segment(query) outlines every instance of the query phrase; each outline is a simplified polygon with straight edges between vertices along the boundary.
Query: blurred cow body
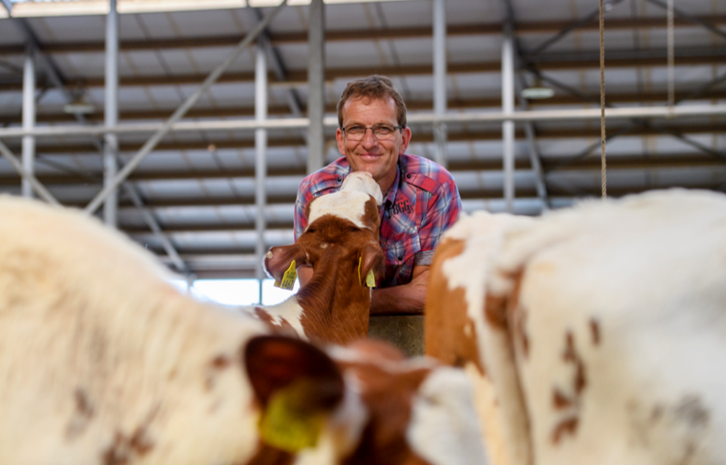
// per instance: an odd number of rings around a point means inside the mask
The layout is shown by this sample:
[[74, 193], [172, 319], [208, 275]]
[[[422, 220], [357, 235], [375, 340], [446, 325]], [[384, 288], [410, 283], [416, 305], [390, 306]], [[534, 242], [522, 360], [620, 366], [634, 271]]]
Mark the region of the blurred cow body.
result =
[[[371, 342], [327, 353], [301, 340], [268, 335], [269, 329], [258, 320], [194, 301], [176, 292], [165, 280], [166, 272], [145, 250], [80, 213], [4, 196], [0, 198], [0, 423], [0, 463], [17, 465], [156, 464], [201, 465], [346, 464], [378, 463], [391, 464], [474, 465], [479, 463], [476, 421], [471, 415], [467, 381], [454, 370], [425, 361], [406, 361]], [[282, 417], [284, 427], [297, 418], [307, 428], [308, 416], [322, 421], [315, 445], [291, 448], [284, 444], [297, 439], [279, 435], [271, 405], [284, 406], [283, 412], [304, 412]], [[438, 433], [442, 429], [474, 432], [453, 437]], [[264, 437], [261, 427], [270, 417], [272, 426]], [[475, 451], [462, 458], [460, 450]]]
[[513, 464], [726, 464], [726, 333], [726, 198], [721, 194], [675, 190], [634, 196], [617, 201], [586, 202], [570, 210], [554, 212], [537, 219], [479, 213], [462, 220], [447, 233], [434, 261], [426, 309], [426, 352], [452, 365], [464, 366], [477, 384], [475, 390], [490, 459], [494, 465]]
[[294, 259], [296, 266], [307, 265], [313, 267], [313, 277], [298, 293], [279, 305], [266, 307], [259, 306], [246, 309], [280, 332], [292, 333], [313, 341], [346, 344], [354, 340], [366, 337], [368, 333], [371, 290], [366, 284], [368, 273], [378, 274], [382, 272], [385, 260], [379, 242], [380, 220], [378, 206], [382, 201], [381, 189], [368, 172], [353, 172], [345, 179], [340, 191], [315, 198], [307, 207], [308, 226], [294, 245], [271, 248], [265, 259], [265, 269], [279, 282]]

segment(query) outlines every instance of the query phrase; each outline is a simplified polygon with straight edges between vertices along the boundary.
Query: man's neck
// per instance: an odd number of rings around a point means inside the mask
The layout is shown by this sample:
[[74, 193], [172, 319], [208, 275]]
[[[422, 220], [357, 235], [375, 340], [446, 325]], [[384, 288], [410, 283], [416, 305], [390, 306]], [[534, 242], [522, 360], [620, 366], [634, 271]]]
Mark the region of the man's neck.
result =
[[384, 178], [380, 180], [376, 180], [381, 190], [384, 199], [392, 187], [395, 181], [398, 172], [398, 168], [396, 165], [396, 169], [391, 173]]

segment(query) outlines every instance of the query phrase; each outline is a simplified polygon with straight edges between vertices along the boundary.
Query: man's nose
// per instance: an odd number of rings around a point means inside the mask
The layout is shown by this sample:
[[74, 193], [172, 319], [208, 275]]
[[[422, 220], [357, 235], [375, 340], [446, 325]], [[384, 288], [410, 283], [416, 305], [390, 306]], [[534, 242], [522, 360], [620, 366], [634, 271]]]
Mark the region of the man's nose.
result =
[[362, 141], [364, 147], [374, 147], [378, 142], [373, 133], [373, 129], [371, 128], [367, 128], [365, 133], [364, 134]]

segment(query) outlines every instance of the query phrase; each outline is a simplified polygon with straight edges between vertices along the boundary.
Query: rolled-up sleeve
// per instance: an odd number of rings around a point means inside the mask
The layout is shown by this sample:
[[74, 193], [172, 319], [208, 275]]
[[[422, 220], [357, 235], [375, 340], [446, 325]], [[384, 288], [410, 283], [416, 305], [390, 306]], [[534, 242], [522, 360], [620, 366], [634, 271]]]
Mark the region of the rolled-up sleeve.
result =
[[309, 188], [307, 188], [308, 184], [304, 180], [298, 188], [294, 212], [294, 240], [297, 241], [304, 231], [307, 226], [307, 219], [305, 216], [305, 208], [306, 206], [312, 198]]

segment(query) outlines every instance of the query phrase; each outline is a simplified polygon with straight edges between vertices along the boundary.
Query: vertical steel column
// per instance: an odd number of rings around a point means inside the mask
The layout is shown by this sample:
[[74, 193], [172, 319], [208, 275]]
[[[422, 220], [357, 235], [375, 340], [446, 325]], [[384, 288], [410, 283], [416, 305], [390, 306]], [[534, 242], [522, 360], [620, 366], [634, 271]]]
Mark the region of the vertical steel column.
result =
[[[119, 49], [118, 28], [118, 15], [116, 7], [116, 0], [109, 0], [109, 12], [107, 16], [106, 35], [105, 90], [105, 117], [104, 121], [106, 126], [114, 126], [118, 124], [118, 53]], [[104, 138], [104, 151], [103, 155], [104, 175], [104, 187], [110, 186], [117, 173], [118, 138], [116, 134], [106, 134]], [[104, 221], [106, 225], [116, 228], [117, 224], [117, 216], [118, 202], [117, 189], [108, 196], [104, 204]]]
[[[263, 265], [263, 261], [266, 245], [264, 239], [264, 232], [266, 228], [265, 214], [266, 196], [265, 182], [267, 173], [266, 167], [267, 133], [266, 129], [255, 129], [255, 138], [256, 159], [255, 168], [255, 183], [256, 191], [255, 198], [257, 211], [256, 224], [257, 241], [255, 250], [256, 256], [256, 277], [259, 282], [259, 289], [260, 303], [262, 303], [262, 281], [265, 276]], [[259, 37], [256, 52], [255, 85], [255, 120], [260, 121], [266, 120], [268, 103], [267, 94], [267, 64], [265, 48], [261, 42], [266, 39]]]
[[[446, 81], [447, 68], [446, 51], [446, 17], [445, 0], [434, 0], [433, 17], [433, 60], [434, 82], [434, 112], [436, 116], [442, 116], [446, 114], [447, 108]], [[447, 139], [447, 131], [445, 123], [434, 123], [434, 137], [436, 146], [435, 157], [436, 162], [445, 167], [447, 163], [446, 149]]]
[[325, 59], [325, 16], [323, 0], [311, 0], [309, 8], [308, 61], [308, 99], [307, 114], [310, 122], [308, 130], [308, 149], [307, 172], [311, 173], [323, 167], [325, 146], [323, 121], [325, 110], [324, 81]]
[[[36, 119], [35, 96], [36, 85], [35, 78], [35, 51], [33, 46], [28, 43], [24, 64], [23, 82], [22, 103], [22, 126], [24, 130], [33, 130]], [[35, 136], [24, 136], [22, 139], [22, 166], [26, 173], [33, 175], [34, 171], [35, 145]], [[22, 197], [33, 197], [33, 192], [32, 187], [29, 179], [23, 178], [21, 186]]]
[[[514, 113], [514, 48], [513, 33], [511, 25], [506, 24], [504, 30], [504, 34], [502, 46], [502, 111], [506, 114]], [[507, 120], [502, 123], [503, 151], [504, 179], [504, 195], [507, 211], [513, 214], [513, 207], [515, 191], [514, 186], [514, 149], [515, 127], [513, 121]]]

